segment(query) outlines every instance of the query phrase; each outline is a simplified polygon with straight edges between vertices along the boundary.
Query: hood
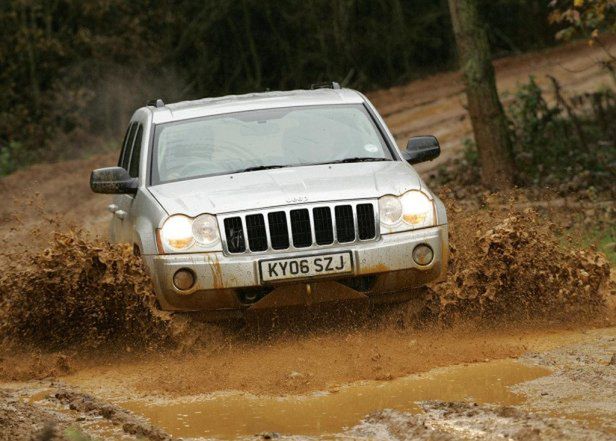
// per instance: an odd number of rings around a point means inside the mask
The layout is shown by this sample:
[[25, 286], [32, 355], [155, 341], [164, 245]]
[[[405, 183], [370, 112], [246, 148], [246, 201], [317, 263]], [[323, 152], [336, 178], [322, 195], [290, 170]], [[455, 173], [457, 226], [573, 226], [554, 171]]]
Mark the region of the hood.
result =
[[183, 213], [192, 217], [204, 213], [217, 214], [295, 204], [380, 197], [386, 194], [398, 195], [412, 189], [420, 189], [421, 181], [417, 174], [405, 161], [389, 161], [385, 162], [373, 162], [321, 165], [276, 169], [201, 178], [157, 185], [147, 188], [169, 214]]

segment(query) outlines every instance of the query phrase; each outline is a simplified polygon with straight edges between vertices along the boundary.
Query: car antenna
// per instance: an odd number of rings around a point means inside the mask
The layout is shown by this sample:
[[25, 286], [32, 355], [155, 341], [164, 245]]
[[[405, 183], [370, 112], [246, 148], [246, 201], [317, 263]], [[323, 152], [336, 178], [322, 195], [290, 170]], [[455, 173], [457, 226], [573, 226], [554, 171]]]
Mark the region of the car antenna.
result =
[[158, 108], [164, 107], [165, 105], [164, 101], [162, 99], [158, 98], [158, 99], [151, 100], [147, 102], [147, 106], [152, 106]]
[[322, 89], [341, 89], [340, 84], [337, 82], [331, 81], [333, 82], [320, 83], [316, 83], [312, 84], [310, 88], [311, 90]]

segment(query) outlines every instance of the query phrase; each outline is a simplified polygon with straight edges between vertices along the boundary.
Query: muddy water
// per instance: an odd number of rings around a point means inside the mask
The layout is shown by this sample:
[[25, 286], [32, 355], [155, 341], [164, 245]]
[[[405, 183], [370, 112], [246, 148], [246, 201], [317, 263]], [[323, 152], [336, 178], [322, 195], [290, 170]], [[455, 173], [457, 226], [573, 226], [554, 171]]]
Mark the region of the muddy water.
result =
[[430, 400], [457, 401], [469, 400], [501, 404], [516, 404], [523, 401], [523, 397], [512, 392], [507, 387], [549, 374], [549, 370], [539, 367], [527, 366], [512, 360], [499, 360], [485, 363], [457, 366], [434, 370], [429, 373], [407, 377], [385, 382], [366, 382], [349, 385], [331, 391], [306, 395], [277, 397], [259, 396], [237, 393], [214, 394], [203, 397], [194, 397], [189, 400], [145, 401], [138, 400], [121, 403], [122, 407], [144, 416], [153, 424], [176, 436], [185, 437], [209, 437], [226, 439], [266, 432], [300, 435], [325, 435], [339, 432], [356, 424], [370, 412], [381, 409], [392, 409], [418, 413], [417, 401]]

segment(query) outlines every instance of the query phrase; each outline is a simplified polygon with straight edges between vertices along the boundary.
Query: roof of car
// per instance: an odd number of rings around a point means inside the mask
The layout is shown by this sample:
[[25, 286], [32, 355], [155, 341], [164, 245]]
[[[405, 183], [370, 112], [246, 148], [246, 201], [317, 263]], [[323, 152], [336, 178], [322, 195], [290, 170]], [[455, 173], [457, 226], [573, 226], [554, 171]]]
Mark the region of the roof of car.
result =
[[281, 91], [232, 95], [166, 104], [160, 107], [149, 107], [153, 112], [153, 122], [157, 124], [167, 122], [204, 116], [241, 111], [261, 109], [313, 105], [343, 104], [361, 103], [365, 100], [360, 93], [351, 89], [329, 89]]

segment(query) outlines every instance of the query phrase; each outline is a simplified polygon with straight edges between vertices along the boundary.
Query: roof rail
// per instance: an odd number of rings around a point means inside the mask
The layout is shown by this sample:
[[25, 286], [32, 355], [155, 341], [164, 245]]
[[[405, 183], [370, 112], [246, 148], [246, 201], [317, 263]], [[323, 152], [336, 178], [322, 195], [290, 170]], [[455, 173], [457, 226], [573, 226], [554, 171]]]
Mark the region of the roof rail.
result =
[[341, 88], [339, 83], [337, 82], [328, 82], [324, 83], [318, 83], [312, 84], [310, 88], [311, 90], [320, 89], [339, 89]]
[[152, 106], [158, 108], [164, 107], [165, 105], [165, 104], [162, 99], [158, 98], [158, 99], [151, 100], [147, 102], [147, 106]]

